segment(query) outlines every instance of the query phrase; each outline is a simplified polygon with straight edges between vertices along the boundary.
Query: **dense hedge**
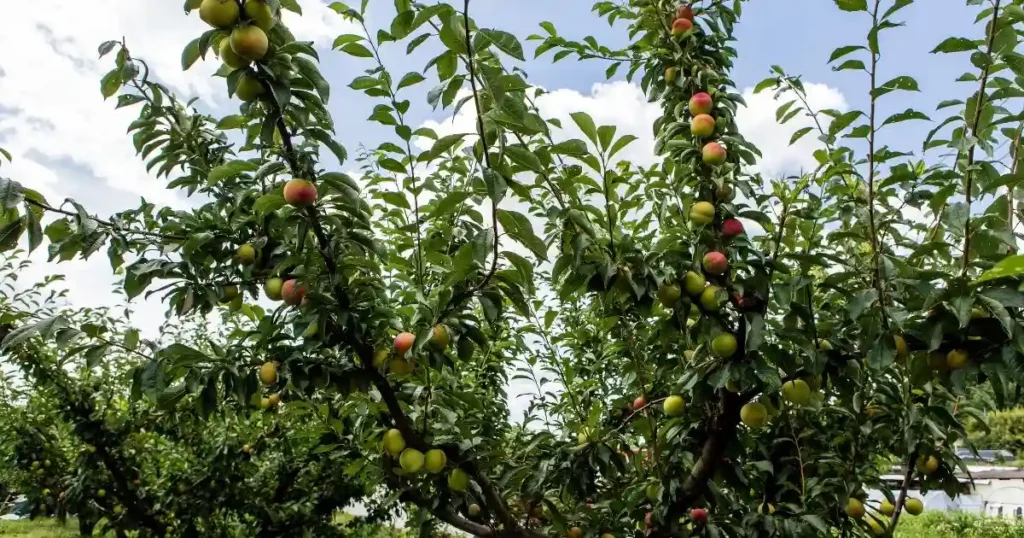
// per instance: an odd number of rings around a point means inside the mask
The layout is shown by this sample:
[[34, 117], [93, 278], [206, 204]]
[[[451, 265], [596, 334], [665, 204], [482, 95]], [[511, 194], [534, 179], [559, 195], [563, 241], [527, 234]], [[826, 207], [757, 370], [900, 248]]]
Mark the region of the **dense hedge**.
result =
[[896, 538], [1024, 538], [1024, 522], [990, 517], [983, 517], [966, 513], [955, 513], [935, 511], [929, 511], [918, 517], [909, 516], [900, 519], [899, 528], [895, 534]]
[[969, 426], [969, 432], [970, 438], [975, 444], [978, 449], [1004, 449], [1012, 451], [1019, 457], [1024, 453], [1024, 408], [1017, 408], [1008, 410], [988, 413], [988, 423], [989, 431], [986, 432], [981, 424], [972, 422]]

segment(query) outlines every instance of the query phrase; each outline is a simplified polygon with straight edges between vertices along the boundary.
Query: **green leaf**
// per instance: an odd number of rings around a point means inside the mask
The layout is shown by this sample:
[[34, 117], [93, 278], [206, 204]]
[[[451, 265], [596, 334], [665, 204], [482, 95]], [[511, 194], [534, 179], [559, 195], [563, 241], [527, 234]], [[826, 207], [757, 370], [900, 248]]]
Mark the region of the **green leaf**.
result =
[[960, 37], [950, 37], [943, 41], [931, 51], [932, 54], [939, 53], [951, 53], [971, 51], [977, 50], [978, 44], [973, 40]]
[[364, 58], [372, 58], [373, 56], [372, 52], [366, 47], [358, 43], [351, 42], [341, 46], [340, 50], [355, 57]]
[[512, 161], [528, 169], [538, 173], [542, 173], [544, 168], [538, 157], [534, 153], [527, 149], [520, 146], [509, 145], [505, 147], [505, 152]]
[[507, 192], [508, 188], [507, 182], [505, 181], [504, 177], [490, 169], [484, 169], [483, 175], [487, 191], [492, 203], [497, 204], [504, 198]]
[[138, 330], [134, 329], [131, 329], [126, 332], [124, 336], [123, 343], [124, 347], [130, 350], [134, 351], [137, 347], [139, 343], [140, 338], [140, 334]]
[[227, 130], [245, 127], [249, 124], [250, 120], [249, 116], [239, 115], [228, 115], [223, 118], [217, 123], [216, 128], [220, 130]]
[[336, 37], [332, 45], [332, 49], [336, 49], [345, 45], [349, 43], [354, 43], [359, 42], [365, 39], [363, 36], [355, 34], [343, 34]]
[[23, 187], [17, 182], [6, 178], [0, 177], [0, 208], [5, 209], [12, 209], [18, 206], [24, 199]]
[[885, 120], [884, 121], [879, 128], [888, 125], [913, 120], [921, 120], [930, 121], [930, 118], [926, 115], [918, 111], [912, 109], [908, 109], [903, 112], [892, 115]]
[[522, 45], [514, 35], [503, 31], [491, 29], [480, 29], [477, 34], [486, 36], [499, 50], [520, 61], [525, 61]]
[[248, 161], [242, 160], [235, 160], [216, 167], [210, 171], [207, 181], [209, 185], [213, 185], [224, 179], [236, 176], [243, 173], [257, 171], [258, 165]]
[[453, 212], [466, 200], [472, 196], [472, 192], [464, 192], [456, 191], [449, 194], [436, 203], [435, 207], [427, 217], [427, 220], [435, 219]]
[[527, 217], [517, 212], [499, 209], [497, 213], [499, 221], [504, 232], [511, 237], [531, 250], [537, 256], [542, 260], [547, 260], [547, 247], [543, 240], [535, 235], [532, 225]]
[[21, 236], [25, 229], [25, 223], [23, 218], [18, 218], [10, 222], [0, 228], [0, 252], [3, 252], [15, 249]]
[[638, 140], [636, 136], [627, 134], [622, 136], [614, 143], [609, 151], [608, 156], [609, 158], [613, 156], [617, 153], [636, 140]]
[[583, 133], [594, 145], [598, 145], [597, 129], [593, 120], [589, 115], [584, 112], [575, 112], [571, 114], [573, 120]]
[[404, 209], [412, 209], [405, 194], [397, 192], [383, 192], [379, 194], [380, 198], [386, 203], [391, 206], [398, 207]]
[[793, 134], [790, 140], [789, 144], [792, 145], [794, 144], [804, 136], [814, 129], [811, 127], [806, 127], [798, 130]]
[[827, 63], [830, 63], [836, 60], [859, 50], [866, 50], [864, 46], [856, 45], [850, 45], [837, 48], [833, 51]]
[[834, 136], [842, 131], [851, 124], [858, 118], [863, 115], [863, 112], [855, 110], [839, 115], [838, 117], [834, 118], [828, 128], [829, 134]]
[[106, 99], [115, 94], [122, 85], [122, 80], [120, 71], [118, 69], [114, 69], [106, 74], [101, 80], [101, 92], [105, 100]]
[[196, 38], [187, 44], [183, 50], [181, 56], [181, 62], [182, 70], [186, 71], [200, 58], [200, 44], [201, 38]]
[[589, 154], [589, 149], [585, 141], [577, 139], [570, 139], [551, 146], [549, 152], [553, 154], [573, 156], [575, 157], [587, 155]]
[[256, 213], [265, 214], [275, 211], [283, 207], [286, 203], [282, 195], [274, 193], [266, 194], [257, 199], [253, 204], [253, 209]]
[[45, 339], [54, 334], [59, 330], [68, 326], [67, 320], [58, 316], [14, 329], [0, 343], [0, 349], [10, 348], [25, 342], [32, 337], [36, 335], [42, 335]]
[[29, 238], [29, 251], [30, 253], [40, 246], [43, 240], [43, 234], [40, 221], [40, 215], [41, 211], [37, 212], [36, 209], [38, 209], [26, 204], [25, 211], [26, 215], [27, 227]]
[[409, 72], [402, 78], [397, 87], [396, 91], [402, 89], [406, 87], [412, 86], [426, 80], [424, 76], [419, 73], [415, 72]]
[[1002, 59], [1011, 70], [1018, 76], [1024, 76], [1024, 56], [1012, 52], [1003, 55]]
[[982, 274], [976, 282], [980, 283], [1001, 278], [1018, 277], [1024, 274], [1024, 255], [1014, 255], [1006, 258], [998, 263], [991, 269]]
[[898, 76], [876, 88], [872, 93], [872, 96], [876, 99], [890, 92], [899, 90], [902, 91], [920, 91], [919, 88], [918, 83], [914, 78], [907, 76]]
[[867, 11], [867, 0], [833, 0], [839, 9], [850, 12], [859, 11]]

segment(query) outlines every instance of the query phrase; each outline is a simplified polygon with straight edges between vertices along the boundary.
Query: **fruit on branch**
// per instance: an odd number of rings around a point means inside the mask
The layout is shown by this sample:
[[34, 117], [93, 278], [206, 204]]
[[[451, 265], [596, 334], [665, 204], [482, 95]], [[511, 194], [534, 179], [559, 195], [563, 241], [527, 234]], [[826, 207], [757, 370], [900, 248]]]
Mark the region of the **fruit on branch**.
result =
[[908, 513], [915, 516], [920, 515], [924, 510], [924, 506], [921, 500], [916, 498], [907, 498], [904, 503], [904, 508], [906, 511]]
[[672, 308], [681, 296], [681, 290], [679, 286], [675, 284], [665, 283], [659, 289], [657, 295], [660, 302], [667, 308]]
[[652, 502], [658, 501], [660, 497], [660, 486], [657, 484], [649, 484], [645, 490], [645, 495], [648, 500]]
[[990, 317], [989, 313], [980, 307], [973, 307], [971, 313], [971, 319], [986, 319]]
[[213, 27], [225, 29], [232, 27], [239, 20], [240, 14], [240, 9], [236, 0], [203, 0], [199, 8], [199, 15], [202, 20]]
[[699, 300], [702, 308], [708, 312], [717, 312], [721, 307], [720, 294], [721, 288], [712, 285], [705, 288], [701, 294]]
[[728, 262], [725, 255], [722, 253], [717, 251], [713, 251], [706, 254], [703, 259], [703, 267], [705, 272], [714, 275], [722, 275], [728, 270]]
[[892, 516], [895, 512], [895, 506], [887, 499], [883, 499], [880, 505], [880, 511], [883, 515], [888, 516]]
[[464, 471], [462, 469], [456, 468], [450, 474], [447, 482], [449, 489], [459, 492], [464, 492], [468, 488], [469, 482], [469, 475]]
[[281, 397], [280, 393], [275, 393], [268, 396], [267, 401], [268, 399], [268, 406], [272, 408], [277, 407], [281, 401]]
[[443, 350], [450, 344], [450, 334], [446, 326], [442, 324], [433, 326], [431, 338], [429, 342], [432, 347], [437, 350]]
[[671, 28], [671, 32], [673, 36], [678, 39], [693, 29], [693, 23], [689, 20], [683, 18], [679, 18], [674, 21]]
[[282, 298], [282, 293], [284, 281], [282, 279], [274, 277], [266, 280], [264, 286], [264, 291], [267, 298], [276, 301], [280, 301]]
[[805, 381], [799, 379], [786, 382], [782, 388], [782, 395], [785, 400], [796, 405], [804, 405], [808, 403], [810, 399], [810, 388]]
[[730, 183], [723, 183], [716, 191], [716, 195], [718, 200], [722, 201], [729, 202], [733, 200], [735, 196], [735, 191], [733, 187]]
[[693, 522], [698, 525], [703, 525], [707, 523], [708, 519], [708, 513], [706, 509], [702, 508], [693, 508], [690, 512], [690, 517]]
[[239, 296], [239, 290], [237, 286], [233, 285], [229, 285], [223, 287], [221, 291], [221, 301], [225, 303], [229, 303], [235, 299]]
[[234, 70], [245, 68], [249, 66], [251, 62], [235, 53], [231, 46], [231, 41], [229, 37], [221, 40], [218, 46], [218, 55], [224, 64]]
[[303, 179], [296, 178], [287, 182], [283, 190], [283, 195], [286, 202], [293, 206], [298, 207], [311, 206], [317, 199], [318, 195], [316, 187], [310, 181]]
[[689, 215], [690, 222], [695, 225], [700, 226], [706, 225], [712, 223], [714, 220], [716, 211], [714, 205], [709, 202], [703, 201], [698, 201], [691, 208]]
[[255, 247], [250, 244], [244, 244], [237, 248], [237, 259], [241, 265], [246, 266], [254, 264], [257, 258], [257, 253]]
[[831, 342], [825, 339], [819, 339], [817, 343], [817, 347], [819, 350], [828, 351], [833, 349]]
[[412, 348], [415, 341], [415, 335], [408, 332], [404, 332], [397, 335], [394, 340], [394, 348], [396, 355], [400, 357], [403, 356]]
[[867, 523], [871, 531], [874, 536], [884, 536], [885, 530], [881, 523], [877, 519], [872, 518], [867, 521]]
[[963, 368], [967, 364], [969, 356], [968, 351], [959, 348], [949, 351], [946, 357], [946, 366], [950, 369], [955, 370]]
[[688, 361], [692, 361], [694, 357], [695, 353], [694, 350], [689, 350], [689, 349], [684, 351], [684, 356]]
[[235, 89], [235, 95], [241, 100], [245, 102], [251, 102], [261, 97], [265, 94], [265, 89], [258, 79], [252, 73], [246, 72], [239, 77], [237, 85]]
[[107, 494], [106, 490], [104, 489], [99, 489], [97, 492], [97, 497], [101, 498], [105, 498]]
[[276, 21], [273, 10], [266, 0], [246, 0], [243, 7], [245, 13], [251, 22], [265, 32], [269, 31], [276, 23]]
[[697, 116], [703, 114], [710, 114], [713, 108], [713, 99], [707, 92], [700, 92], [693, 95], [689, 101], [689, 110], [692, 115]]
[[247, 454], [251, 454], [252, 450], [252, 448], [249, 444], [245, 444], [242, 448], [242, 451]]
[[583, 538], [585, 532], [579, 527], [574, 526], [568, 530], [567, 535], [568, 538]]
[[894, 346], [896, 350], [898, 360], [905, 360], [909, 354], [909, 350], [905, 339], [899, 335], [895, 335], [894, 338]]
[[736, 353], [738, 345], [735, 336], [729, 333], [724, 333], [715, 337], [712, 341], [711, 347], [714, 354], [721, 358], [730, 358]]
[[742, 422], [747, 426], [754, 429], [761, 428], [767, 422], [768, 416], [768, 410], [764, 405], [758, 402], [751, 402], [744, 405], [740, 411], [740, 417]]
[[769, 503], [763, 503], [759, 508], [759, 513], [766, 515], [771, 515], [775, 513], [775, 508], [773, 504]]
[[308, 288], [305, 283], [301, 283], [296, 279], [291, 279], [283, 282], [281, 293], [285, 303], [292, 306], [297, 306], [302, 302], [308, 292]]
[[383, 445], [388, 454], [392, 456], [397, 456], [405, 450], [406, 446], [406, 442], [401, 432], [397, 429], [392, 428], [385, 433], [383, 439]]
[[683, 5], [678, 8], [677, 17], [678, 18], [686, 19], [692, 22], [694, 21], [694, 13], [692, 9], [689, 5]]
[[648, 529], [653, 527], [653, 512], [647, 512], [644, 519], [645, 525]]
[[373, 367], [379, 370], [385, 367], [389, 356], [391, 352], [386, 348], [380, 348], [375, 350], [372, 362]]
[[199, 8], [202, 4], [202, 0], [186, 0], [185, 9], [187, 13]]
[[389, 368], [392, 373], [399, 376], [407, 376], [413, 373], [415, 369], [415, 362], [400, 357], [392, 360], [389, 365]]
[[306, 328], [302, 336], [307, 339], [313, 338], [317, 336], [319, 332], [319, 327], [317, 322], [313, 322]]
[[726, 161], [726, 150], [717, 142], [710, 142], [702, 148], [702, 160], [704, 164], [711, 166], [716, 166], [724, 164]]
[[269, 41], [265, 32], [256, 25], [245, 25], [235, 28], [232, 32], [230, 38], [231, 49], [240, 56], [248, 60], [255, 61], [261, 60], [266, 56], [269, 46]]
[[423, 453], [413, 448], [407, 448], [401, 452], [399, 459], [399, 463], [402, 469], [407, 473], [413, 474], [418, 472], [423, 468], [425, 461], [425, 457]]
[[609, 533], [603, 533], [601, 536], [601, 538], [616, 538], [613, 534]]
[[641, 395], [634, 400], [632, 405], [634, 411], [638, 411], [645, 407], [647, 403], [645, 396]]
[[470, 504], [467, 510], [469, 517], [478, 517], [481, 512], [481, 508], [478, 504], [474, 503]]
[[272, 385], [278, 382], [278, 373], [276, 363], [267, 360], [260, 368], [259, 375], [260, 380], [266, 385]]
[[267, 410], [270, 406], [270, 402], [269, 398], [264, 397], [260, 399], [260, 401], [258, 405], [260, 409]]
[[731, 379], [726, 382], [725, 388], [730, 392], [735, 393], [740, 393], [742, 389], [736, 380]]
[[857, 519], [862, 518], [865, 514], [865, 510], [862, 502], [855, 498], [851, 497], [847, 502], [844, 510], [847, 516]]
[[685, 403], [682, 397], [677, 395], [667, 397], [663, 403], [663, 411], [669, 416], [675, 417], [682, 415], [685, 409]]
[[732, 218], [723, 220], [721, 233], [723, 237], [730, 239], [745, 233], [744, 226], [740, 220]]
[[443, 470], [447, 464], [447, 457], [444, 451], [440, 449], [430, 449], [425, 455], [425, 466], [427, 471], [432, 474], [437, 474], [443, 471]]
[[714, 118], [706, 114], [702, 114], [693, 118], [691, 122], [691, 133], [698, 138], [707, 138], [714, 134], [716, 125]]
[[577, 435], [577, 440], [579, 445], [585, 445], [589, 443], [597, 440], [591, 429], [587, 427], [583, 427]]
[[668, 85], [672, 85], [677, 80], [678, 76], [678, 68], [674, 67], [667, 67], [665, 70], [665, 80]]
[[684, 276], [684, 287], [688, 295], [695, 297], [699, 296], [704, 290], [706, 286], [706, 280], [703, 275], [689, 270]]
[[927, 456], [920, 456], [916, 462], [916, 467], [920, 473], [927, 476], [938, 470], [940, 463], [938, 459], [932, 455]]

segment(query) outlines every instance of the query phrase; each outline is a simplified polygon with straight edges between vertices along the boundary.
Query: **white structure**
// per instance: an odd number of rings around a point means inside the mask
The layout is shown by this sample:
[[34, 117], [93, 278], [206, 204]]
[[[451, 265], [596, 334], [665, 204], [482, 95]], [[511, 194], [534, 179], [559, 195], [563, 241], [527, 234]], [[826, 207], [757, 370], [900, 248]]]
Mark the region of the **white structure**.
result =
[[[963, 511], [997, 517], [1024, 519], [1024, 471], [1017, 468], [979, 465], [968, 467], [971, 476], [957, 474], [965, 492], [952, 499], [943, 491], [930, 491], [924, 494], [913, 486], [908, 491], [908, 497], [921, 499], [926, 510], [951, 511]], [[898, 490], [904, 477], [902, 473], [895, 469], [893, 474], [885, 475], [881, 478], [889, 483], [894, 492]], [[868, 501], [879, 502], [885, 497], [878, 491], [873, 490], [868, 492]]]

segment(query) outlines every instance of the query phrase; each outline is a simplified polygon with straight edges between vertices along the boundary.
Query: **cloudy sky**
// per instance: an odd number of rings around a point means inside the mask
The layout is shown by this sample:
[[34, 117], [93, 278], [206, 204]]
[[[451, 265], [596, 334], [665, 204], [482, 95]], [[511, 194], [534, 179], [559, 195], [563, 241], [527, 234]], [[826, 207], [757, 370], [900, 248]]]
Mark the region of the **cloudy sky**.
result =
[[[131, 109], [116, 111], [113, 100], [102, 100], [99, 79], [110, 67], [111, 58], [97, 59], [96, 47], [104, 40], [125, 38], [134, 56], [148, 60], [158, 78], [183, 97], [200, 97], [203, 109], [218, 115], [231, 113], [237, 105], [228, 100], [222, 79], [209, 77], [218, 65], [210, 60], [182, 73], [179, 60], [182, 47], [207, 28], [197, 17], [183, 14], [181, 0], [34, 0], [6, 10], [0, 22], [0, 114], [0, 144], [14, 155], [14, 163], [2, 166], [2, 174], [40, 191], [53, 203], [71, 197], [102, 216], [137, 204], [141, 196], [154, 203], [182, 206], [188, 202], [148, 175], [136, 157], [125, 128], [136, 115]], [[810, 135], [794, 147], [786, 146], [792, 132], [810, 121], [800, 117], [783, 127], [776, 126], [770, 92], [752, 96], [751, 89], [776, 65], [805, 78], [813, 107], [845, 110], [866, 106], [866, 75], [854, 71], [833, 72], [825, 63], [834, 47], [863, 42], [868, 23], [867, 15], [841, 13], [827, 0], [761, 0], [747, 3], [738, 32], [740, 58], [732, 75], [750, 106], [739, 115], [740, 129], [766, 154], [759, 167], [763, 173], [776, 176], [812, 167], [815, 142]], [[982, 29], [970, 25], [974, 12], [960, 0], [922, 0], [901, 12], [907, 27], [884, 34], [880, 82], [905, 73], [917, 77], [923, 92], [888, 97], [881, 108], [882, 117], [912, 106], [930, 115], [940, 100], [965, 95], [974, 88], [953, 81], [970, 66], [963, 57], [928, 54], [957, 26], [961, 35], [976, 37]], [[549, 63], [550, 55], [522, 65], [532, 82], [551, 91], [539, 103], [546, 116], [568, 119], [569, 113], [584, 109], [600, 124], [613, 124], [640, 139], [629, 148], [631, 159], [653, 160], [650, 123], [658, 114], [636, 87], [620, 78], [604, 81], [605, 61]], [[341, 142], [352, 151], [361, 143], [372, 147], [390, 135], [390, 129], [365, 121], [374, 104], [346, 84], [370, 66], [367, 61], [328, 51], [335, 36], [357, 30], [318, 0], [299, 0], [306, 15], [285, 20], [300, 39], [316, 41], [321, 49], [322, 71], [334, 88], [331, 105]], [[590, 34], [606, 44], [625, 44], [624, 27], [610, 27], [590, 12], [591, 0], [473, 0], [471, 12], [480, 26], [501, 28], [522, 37], [541, 32], [538, 23], [551, 20], [562, 35], [578, 40]], [[55, 266], [37, 263], [38, 273], [65, 272], [74, 302], [95, 307], [118, 301], [108, 292], [114, 279], [103, 255], [92, 260]], [[454, 131], [469, 131], [468, 118], [451, 119], [427, 106], [425, 92], [432, 86], [425, 82], [407, 92], [414, 105], [408, 121]], [[927, 123], [909, 122], [887, 129], [882, 140], [897, 149], [918, 152]], [[425, 51], [406, 57], [404, 44], [384, 46], [384, 61], [395, 76], [422, 69], [429, 57]], [[151, 332], [164, 316], [160, 305], [142, 303], [135, 308], [136, 323]], [[390, 26], [393, 2], [372, 0], [368, 24], [372, 28]], [[537, 42], [524, 42], [530, 58]]]

